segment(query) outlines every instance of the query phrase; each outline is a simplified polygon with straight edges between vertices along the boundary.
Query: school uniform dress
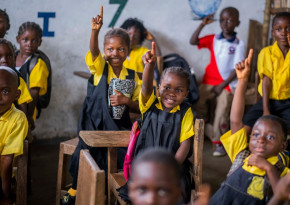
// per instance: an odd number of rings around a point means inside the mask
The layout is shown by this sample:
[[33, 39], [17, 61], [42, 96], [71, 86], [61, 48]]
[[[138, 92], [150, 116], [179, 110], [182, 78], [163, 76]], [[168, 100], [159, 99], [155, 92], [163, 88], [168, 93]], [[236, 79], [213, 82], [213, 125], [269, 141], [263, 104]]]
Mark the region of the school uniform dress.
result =
[[[266, 204], [270, 199], [272, 189], [265, 171], [260, 169], [255, 166], [248, 166], [248, 162], [249, 156], [248, 157], [244, 157], [244, 159], [239, 166], [234, 167], [234, 170], [231, 169], [226, 180], [222, 184], [218, 191], [214, 194], [210, 200], [210, 205], [215, 204], [221, 204], [225, 205], [236, 204], [236, 205], [241, 204], [253, 205], [260, 204]], [[244, 154], [246, 152], [250, 154], [247, 150], [248, 148], [247, 135], [244, 128], [243, 128], [232, 135], [230, 130], [221, 137], [222, 143], [226, 150], [231, 161], [235, 163], [235, 161], [239, 160], [240, 154]], [[281, 177], [288, 173], [289, 169], [283, 165], [283, 163], [279, 161], [278, 156], [274, 156], [267, 159], [267, 161], [276, 167]]]
[[[16, 67], [16, 68], [21, 74], [26, 83], [29, 88], [29, 89], [37, 87], [40, 89], [39, 92], [39, 96], [45, 95], [47, 91], [47, 84], [49, 73], [48, 69], [45, 62], [40, 58], [38, 58], [37, 62], [34, 68], [32, 69], [30, 75], [28, 72], [29, 70], [30, 56], [23, 65], [19, 68]], [[35, 108], [33, 115], [34, 122], [36, 119], [37, 109]]]
[[[113, 68], [102, 58], [101, 53], [93, 62], [91, 52], [89, 51], [86, 57], [86, 63], [92, 75], [88, 82], [87, 93], [78, 121], [78, 126], [77, 133], [82, 130], [131, 130], [132, 124], [129, 115], [129, 110], [127, 106], [121, 119], [113, 119], [108, 102], [109, 95], [108, 92], [108, 86], [113, 78], [117, 78], [113, 71]], [[72, 188], [76, 190], [77, 184], [78, 169], [80, 150], [83, 149], [89, 149], [90, 153], [98, 165], [102, 169], [107, 170], [107, 149], [103, 148], [89, 147], [79, 136], [79, 142], [70, 160], [69, 170], [73, 178]], [[136, 82], [134, 91], [131, 99], [134, 101], [138, 100], [138, 95], [140, 91], [141, 87], [137, 74], [133, 70], [123, 67], [119, 76], [119, 80], [132, 79]], [[118, 166], [122, 168], [123, 163], [126, 152], [126, 149], [119, 148], [118, 151]]]
[[[134, 158], [144, 151], [148, 148], [157, 147], [161, 147], [165, 148], [175, 155], [182, 142], [190, 138], [194, 135], [193, 122], [193, 115], [192, 110], [189, 104], [183, 103], [175, 107], [169, 112], [164, 111], [160, 98], [156, 98], [153, 91], [148, 101], [145, 104], [144, 102], [142, 93], [140, 92], [139, 100], [139, 104], [140, 110], [142, 114], [142, 125], [140, 134], [138, 137], [137, 142], [135, 147]], [[183, 180], [182, 180], [184, 189], [183, 192], [183, 197], [184, 203], [188, 203], [190, 199], [190, 195], [193, 184], [191, 177], [190, 172], [192, 166], [189, 160], [187, 158], [182, 165], [182, 174]], [[126, 186], [120, 189], [119, 194], [124, 200], [128, 201]], [[190, 156], [193, 153], [189, 153]]]
[[[27, 135], [28, 129], [28, 122], [24, 113], [16, 108], [13, 103], [11, 107], [11, 108], [0, 117], [0, 151], [1, 155], [7, 155], [14, 154], [14, 157], [23, 154], [23, 142]], [[1, 166], [0, 164], [0, 168], [1, 170]]]
[[[258, 69], [260, 80], [258, 91], [261, 96], [263, 96], [262, 87], [263, 81], [263, 77], [266, 76], [270, 78], [272, 82], [272, 87], [269, 94], [269, 109], [271, 114], [276, 115], [282, 118], [286, 121], [288, 129], [290, 129], [290, 73], [290, 56], [289, 51], [285, 58], [276, 41], [273, 45], [263, 48], [259, 54], [258, 59]], [[263, 103], [261, 99], [257, 104], [253, 105], [246, 115], [243, 120], [244, 124], [253, 127], [253, 126], [257, 119], [263, 115]]]
[[19, 84], [18, 88], [21, 92], [21, 94], [17, 102], [18, 105], [20, 105], [24, 103], [28, 103], [27, 104], [33, 101], [32, 97], [31, 96], [27, 86], [23, 78], [19, 76], [19, 80], [20, 84]]
[[124, 67], [133, 69], [137, 72], [143, 73], [144, 67], [142, 59], [142, 57], [149, 49], [145, 47], [141, 46], [136, 46], [135, 48], [131, 50], [129, 55], [125, 61], [124, 61], [123, 65]]
[[200, 98], [197, 104], [197, 108], [200, 118], [207, 119], [209, 114], [208, 107], [208, 101], [211, 100], [216, 99], [215, 116], [213, 122], [213, 135], [209, 136], [214, 144], [220, 144], [220, 139], [221, 135], [225, 133], [228, 129], [229, 125], [229, 114], [232, 100], [233, 96], [232, 94], [237, 84], [237, 80], [234, 80], [227, 85], [220, 94], [217, 98], [211, 91], [214, 87], [218, 85], [228, 78], [235, 69], [235, 65], [240, 61], [244, 60], [244, 55], [245, 49], [244, 42], [237, 38], [236, 34], [230, 39], [225, 39], [222, 33], [217, 35], [210, 35], [200, 38], [199, 41], [198, 49], [205, 48], [209, 49], [211, 55], [210, 62], [206, 68], [204, 76], [200, 86], [199, 87]]

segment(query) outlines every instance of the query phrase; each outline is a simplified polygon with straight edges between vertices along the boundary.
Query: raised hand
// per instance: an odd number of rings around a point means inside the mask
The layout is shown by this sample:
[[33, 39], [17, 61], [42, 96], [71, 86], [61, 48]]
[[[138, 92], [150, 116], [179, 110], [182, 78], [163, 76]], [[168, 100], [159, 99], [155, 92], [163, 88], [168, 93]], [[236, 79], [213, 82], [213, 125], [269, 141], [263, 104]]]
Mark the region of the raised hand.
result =
[[247, 79], [250, 74], [250, 66], [253, 54], [253, 49], [250, 49], [248, 56], [245, 60], [240, 62], [236, 64], [235, 68], [238, 80], [239, 79]]
[[93, 17], [91, 22], [92, 26], [92, 30], [98, 30], [98, 32], [101, 28], [103, 23], [103, 6], [101, 6], [100, 10], [100, 14], [95, 17]]
[[214, 16], [214, 14], [210, 14], [212, 15], [209, 15], [203, 18], [202, 24], [205, 25], [209, 24], [215, 21], [213, 18]]
[[143, 62], [145, 65], [148, 64], [155, 64], [156, 62], [156, 55], [155, 42], [152, 42], [152, 47], [151, 51], [146, 52], [142, 57]]

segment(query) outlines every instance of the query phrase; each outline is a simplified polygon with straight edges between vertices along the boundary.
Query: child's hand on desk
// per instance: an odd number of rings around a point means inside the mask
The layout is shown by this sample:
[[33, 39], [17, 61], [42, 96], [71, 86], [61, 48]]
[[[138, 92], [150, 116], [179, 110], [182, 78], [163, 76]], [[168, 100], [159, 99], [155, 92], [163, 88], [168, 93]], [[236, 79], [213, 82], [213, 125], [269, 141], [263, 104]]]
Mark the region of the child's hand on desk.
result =
[[124, 95], [123, 93], [119, 92], [118, 91], [114, 89], [114, 93], [115, 91], [116, 95], [110, 95], [110, 98], [111, 106], [125, 105], [129, 104], [128, 103], [129, 98]]
[[142, 60], [144, 64], [155, 64], [156, 62], [156, 53], [155, 46], [155, 42], [152, 42], [152, 50], [147, 52], [142, 56]]
[[271, 165], [266, 159], [255, 154], [251, 154], [248, 160], [248, 165], [251, 166], [255, 166], [265, 171], [268, 170], [269, 166], [271, 166]]
[[92, 27], [92, 30], [97, 30], [98, 32], [101, 28], [103, 23], [103, 6], [101, 6], [100, 10], [100, 14], [93, 18], [92, 19], [91, 23]]
[[213, 18], [214, 16], [214, 14], [210, 14], [212, 15], [209, 15], [203, 18], [202, 24], [205, 26], [206, 25], [211, 23], [215, 21]]
[[245, 60], [240, 62], [235, 66], [236, 74], [238, 79], [248, 79], [248, 78], [250, 74], [250, 66], [253, 54], [253, 49], [250, 49], [248, 56]]

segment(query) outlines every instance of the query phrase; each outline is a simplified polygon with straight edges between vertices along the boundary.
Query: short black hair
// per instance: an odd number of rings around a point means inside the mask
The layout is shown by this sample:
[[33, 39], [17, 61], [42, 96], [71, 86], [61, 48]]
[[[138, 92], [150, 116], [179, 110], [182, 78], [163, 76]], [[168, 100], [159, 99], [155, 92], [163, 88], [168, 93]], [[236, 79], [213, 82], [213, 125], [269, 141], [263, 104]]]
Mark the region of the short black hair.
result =
[[131, 175], [132, 177], [135, 172], [135, 170], [139, 163], [140, 164], [146, 162], [163, 164], [167, 166], [168, 166], [169, 169], [173, 170], [176, 177], [175, 177], [178, 183], [182, 182], [181, 181], [181, 168], [179, 164], [175, 158], [174, 155], [164, 148], [158, 147], [152, 147], [154, 148], [149, 148], [145, 150], [145, 151], [141, 153], [133, 160], [131, 172]]
[[7, 26], [9, 23], [10, 25], [10, 20], [5, 8], [4, 10], [0, 9], [0, 10], [0, 17], [4, 18], [6, 21]]
[[142, 44], [146, 37], [147, 33], [147, 31], [145, 27], [144, 26], [142, 21], [136, 18], [130, 18], [126, 20], [125, 21], [121, 26], [121, 28], [125, 29], [126, 31], [129, 28], [134, 26], [135, 27], [138, 29], [139, 29], [140, 33], [140, 40], [139, 44]]
[[106, 42], [109, 38], [115, 37], [119, 37], [123, 39], [128, 47], [128, 51], [130, 47], [130, 38], [126, 30], [125, 30], [121, 28], [114, 28], [116, 29], [112, 29], [107, 32], [104, 37], [104, 46]]
[[13, 57], [15, 57], [15, 51], [13, 46], [11, 42], [3, 38], [0, 38], [0, 44], [4, 44], [7, 45], [13, 54]]
[[187, 90], [189, 88], [190, 84], [190, 76], [189, 72], [184, 69], [185, 68], [179, 67], [169, 67], [167, 68], [163, 71], [161, 76], [160, 83], [160, 85], [164, 77], [167, 73], [173, 73], [177, 75], [186, 81]]
[[234, 7], [227, 7], [223, 9], [222, 10], [220, 14], [220, 16], [223, 12], [228, 11], [232, 14], [236, 15], [236, 16], [239, 21], [239, 13], [238, 9], [237, 9]]
[[290, 13], [288, 12], [280, 12], [276, 14], [272, 20], [272, 28], [274, 26], [276, 19], [284, 17], [289, 19], [290, 22]]
[[265, 116], [261, 116], [256, 122], [256, 123], [261, 120], [272, 120], [270, 121], [276, 122], [281, 125], [282, 131], [283, 133], [283, 137], [284, 141], [287, 140], [287, 130], [288, 132], [287, 124], [284, 119], [281, 118], [277, 116], [273, 115], [263, 115]]
[[42, 30], [40, 26], [38, 26], [40, 25], [34, 22], [28, 22], [30, 21], [23, 23], [19, 28], [18, 33], [17, 37], [18, 35], [18, 37], [24, 33], [25, 31], [30, 30], [34, 30], [40, 39], [42, 38]]

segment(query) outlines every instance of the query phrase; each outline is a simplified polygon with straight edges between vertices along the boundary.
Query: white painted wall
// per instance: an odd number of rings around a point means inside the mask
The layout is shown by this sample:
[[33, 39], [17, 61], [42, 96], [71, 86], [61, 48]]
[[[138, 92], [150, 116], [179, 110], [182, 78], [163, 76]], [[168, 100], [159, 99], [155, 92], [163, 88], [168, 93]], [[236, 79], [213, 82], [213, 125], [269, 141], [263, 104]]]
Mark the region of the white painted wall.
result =
[[[91, 16], [92, 17], [99, 13], [100, 6], [104, 5], [104, 23], [100, 35], [100, 44], [102, 47], [104, 34], [109, 30], [108, 26], [112, 19], [119, 5], [115, 5], [109, 4], [109, 0], [60, 0], [1, 0], [1, 9], [6, 8], [10, 18], [11, 28], [6, 36], [7, 39], [11, 41], [18, 47], [15, 39], [19, 26], [26, 21], [33, 21], [43, 26], [43, 19], [37, 17], [38, 12], [56, 12], [56, 18], [51, 18], [49, 22], [49, 31], [55, 31], [55, 37], [44, 37], [40, 49], [44, 51], [50, 58], [53, 69], [53, 89], [51, 102], [49, 108], [43, 110], [41, 117], [36, 123], [37, 128], [34, 132], [37, 138], [46, 138], [70, 136], [72, 137], [76, 136], [77, 119], [83, 101], [86, 94], [86, 80], [73, 75], [73, 71], [86, 70], [85, 59], [85, 55], [89, 47], [90, 27]], [[129, 0], [116, 24], [116, 28], [120, 26], [124, 20], [130, 17], [136, 17], [143, 20], [145, 26], [158, 40], [163, 54], [174, 53], [178, 53], [186, 59], [195, 72], [198, 79], [200, 80], [209, 61], [209, 52], [206, 50], [199, 50], [195, 47], [189, 45], [189, 40], [193, 32], [202, 21], [192, 20], [191, 10], [187, 0]], [[222, 8], [229, 6], [237, 7], [240, 12], [240, 19], [241, 23], [237, 30], [239, 38], [243, 40], [247, 45], [249, 19], [254, 19], [262, 22], [265, 0], [223, 0], [216, 14], [215, 18], [219, 18], [219, 14]], [[209, 25], [201, 32], [201, 36], [208, 34], [220, 32], [219, 23], [216, 22]], [[148, 42], [144, 44], [150, 46]]]

